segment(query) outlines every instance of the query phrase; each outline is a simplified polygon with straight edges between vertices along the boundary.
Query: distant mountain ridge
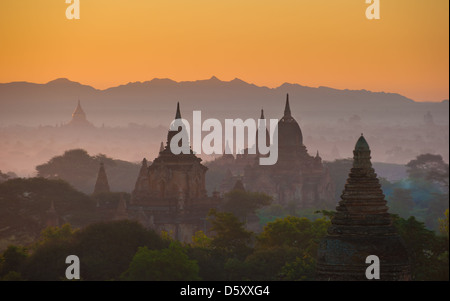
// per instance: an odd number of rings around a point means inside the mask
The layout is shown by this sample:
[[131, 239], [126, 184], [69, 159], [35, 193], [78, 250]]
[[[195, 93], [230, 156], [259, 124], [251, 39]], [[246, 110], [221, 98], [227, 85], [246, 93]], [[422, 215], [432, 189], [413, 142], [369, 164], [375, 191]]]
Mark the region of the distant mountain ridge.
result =
[[[64, 78], [59, 78], [44, 84], [22, 82], [0, 83], [0, 124], [55, 124], [68, 119], [79, 98], [89, 118], [97, 125], [99, 121], [110, 123], [114, 120], [122, 124], [131, 122], [142, 123], [149, 122], [150, 116], [153, 124], [160, 123], [173, 114], [174, 106], [179, 100], [184, 112], [200, 109], [219, 118], [230, 117], [242, 118], [257, 117], [261, 108], [266, 109], [268, 118], [281, 117], [284, 100], [287, 93], [291, 94], [291, 108], [298, 118], [312, 118], [311, 113], [316, 114], [320, 112], [323, 117], [346, 117], [350, 114], [366, 114], [376, 118], [395, 117], [397, 113], [410, 115], [420, 109], [420, 117], [428, 110], [442, 115], [442, 109], [448, 106], [448, 100], [436, 103], [421, 103], [396, 93], [374, 92], [362, 90], [337, 89], [323, 86], [311, 87], [298, 84], [286, 83], [274, 88], [252, 84], [237, 78], [230, 81], [223, 81], [214, 76], [209, 79], [177, 82], [166, 78], [155, 78], [149, 81], [129, 83], [101, 90]], [[38, 121], [40, 116], [45, 116], [42, 121]]]
[[97, 89], [89, 85], [82, 84], [71, 80], [67, 78], [58, 78], [42, 84], [23, 81], [4, 83], [0, 83], [0, 91], [1, 93], [4, 87], [39, 87], [76, 88], [82, 89], [86, 88], [92, 90], [103, 92], [120, 89], [127, 87], [143, 87], [178, 86], [184, 87], [193, 86], [204, 86], [209, 87], [214, 86], [231, 87], [235, 86], [258, 88], [272, 90], [295, 88], [316, 90], [331, 91], [371, 93], [397, 96], [408, 101], [415, 101], [397, 93], [375, 92], [363, 89], [359, 90], [343, 89], [338, 89], [324, 86], [314, 87], [305, 86], [295, 83], [288, 83], [286, 82], [275, 88], [270, 88], [266, 86], [258, 86], [254, 84], [248, 83], [238, 78], [236, 78], [230, 81], [223, 81], [214, 76], [209, 79], [190, 81], [180, 81], [178, 82], [168, 78], [155, 78], [149, 81], [140, 82], [142, 81], [133, 82], [103, 89]]

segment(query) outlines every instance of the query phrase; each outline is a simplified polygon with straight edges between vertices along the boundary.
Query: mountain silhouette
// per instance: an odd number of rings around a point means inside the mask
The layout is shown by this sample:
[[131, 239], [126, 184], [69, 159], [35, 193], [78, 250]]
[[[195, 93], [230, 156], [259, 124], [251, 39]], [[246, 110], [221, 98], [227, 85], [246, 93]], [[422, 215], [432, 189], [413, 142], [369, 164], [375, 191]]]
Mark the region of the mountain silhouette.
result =
[[157, 124], [167, 124], [167, 120], [173, 113], [174, 104], [179, 101], [186, 116], [192, 116], [191, 110], [202, 110], [208, 117], [223, 118], [257, 118], [259, 110], [263, 107], [267, 118], [280, 118], [286, 93], [290, 94], [292, 112], [298, 119], [329, 118], [346, 118], [354, 114], [362, 115], [364, 119], [393, 121], [404, 118], [421, 119], [425, 111], [431, 111], [436, 119], [444, 118], [448, 121], [448, 100], [438, 103], [420, 103], [396, 93], [375, 92], [364, 90], [343, 90], [326, 87], [310, 87], [292, 83], [286, 83], [274, 88], [254, 85], [237, 78], [230, 81], [223, 81], [213, 76], [207, 80], [185, 81], [179, 82], [165, 78], [157, 78], [143, 82], [133, 82], [101, 90], [64, 78], [55, 79], [45, 84], [22, 82], [0, 83], [0, 125], [17, 124], [25, 124], [29, 125], [62, 123], [69, 120], [79, 98], [90, 120], [97, 124], [105, 123], [112, 124], [142, 123]]

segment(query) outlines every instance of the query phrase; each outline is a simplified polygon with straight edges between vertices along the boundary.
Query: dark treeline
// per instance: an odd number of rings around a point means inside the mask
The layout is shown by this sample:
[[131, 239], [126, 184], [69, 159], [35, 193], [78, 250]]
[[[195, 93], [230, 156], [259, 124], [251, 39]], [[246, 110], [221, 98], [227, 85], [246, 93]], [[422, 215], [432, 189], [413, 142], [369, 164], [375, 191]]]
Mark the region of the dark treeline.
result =
[[[139, 223], [127, 220], [92, 224], [82, 229], [74, 230], [68, 223], [59, 228], [49, 227], [43, 231], [36, 242], [28, 246], [10, 246], [0, 255], [0, 280], [65, 280], [65, 257], [76, 254], [80, 259], [81, 280], [165, 280], [169, 281], [212, 280], [232, 281], [249, 280], [253, 281], [314, 280], [316, 256], [319, 241], [325, 235], [330, 222], [325, 216], [314, 221], [304, 218], [290, 216], [268, 223], [259, 235], [246, 230], [243, 223], [231, 213], [212, 210], [209, 217], [214, 235], [208, 236], [200, 231], [195, 234], [191, 243], [182, 243], [172, 240], [167, 232], [159, 234], [154, 231], [143, 228]], [[440, 235], [427, 229], [413, 217], [406, 219], [394, 215], [395, 224], [409, 251], [410, 255], [414, 280], [448, 280], [448, 210], [446, 220], [441, 220], [442, 230]]]
[[[208, 217], [210, 228], [209, 233], [197, 232], [190, 243], [181, 243], [171, 239], [171, 233], [159, 233], [145, 228], [139, 223], [127, 220], [112, 222], [106, 217], [96, 211], [98, 204], [115, 209], [121, 196], [128, 200], [130, 194], [108, 193], [96, 196], [87, 195], [74, 188], [73, 179], [62, 180], [63, 174], [58, 171], [74, 165], [77, 170], [66, 175], [83, 180], [83, 175], [95, 173], [95, 169], [90, 170], [83, 167], [99, 164], [100, 159], [113, 168], [115, 164], [122, 164], [104, 156], [91, 157], [81, 149], [62, 155], [39, 167], [38, 171], [50, 178], [16, 178], [11, 174], [1, 174], [4, 180], [0, 187], [0, 232], [0, 280], [65, 280], [66, 257], [73, 254], [79, 256], [81, 264], [81, 279], [86, 280], [226, 280], [314, 280], [317, 248], [320, 241], [326, 234], [333, 212], [318, 209], [303, 210], [272, 204], [272, 199], [266, 195], [253, 192], [235, 191], [225, 194], [223, 203], [218, 210], [211, 210]], [[409, 251], [414, 280], [448, 280], [448, 166], [439, 155], [424, 154], [407, 163], [407, 178], [397, 181], [380, 180], [397, 229]], [[344, 182], [351, 164], [347, 159], [327, 163], [333, 178]], [[46, 213], [53, 204], [64, 226], [54, 228], [46, 226]], [[259, 223], [260, 228], [252, 232], [248, 226], [250, 221]], [[75, 165], [66, 164], [73, 154], [79, 160]], [[124, 173], [135, 167], [123, 164]], [[322, 215], [314, 213], [319, 210]]]

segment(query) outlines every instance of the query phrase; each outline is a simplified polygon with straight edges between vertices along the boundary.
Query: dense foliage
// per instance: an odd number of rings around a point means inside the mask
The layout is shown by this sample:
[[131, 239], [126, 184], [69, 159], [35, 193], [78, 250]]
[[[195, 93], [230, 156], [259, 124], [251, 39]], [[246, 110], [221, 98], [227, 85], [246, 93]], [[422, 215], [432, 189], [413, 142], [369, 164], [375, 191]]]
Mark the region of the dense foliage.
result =
[[[324, 237], [330, 222], [327, 218], [321, 218], [311, 222], [308, 218], [290, 217], [279, 219], [266, 225], [259, 235], [245, 229], [243, 224], [230, 213], [211, 211], [210, 216], [214, 232], [210, 237], [201, 232], [196, 233], [191, 244], [181, 244], [144, 228], [140, 224], [130, 221], [122, 221], [93, 224], [81, 230], [73, 230], [68, 224], [58, 228], [49, 228], [42, 232], [40, 239], [35, 244], [28, 247], [10, 246], [0, 255], [0, 280], [65, 280], [65, 257], [74, 253], [81, 259], [81, 280], [250, 280], [254, 281], [281, 280], [314, 280], [317, 249], [319, 241]], [[424, 224], [412, 217], [405, 219], [393, 215], [396, 226], [410, 253], [413, 280], [448, 280], [448, 233], [437, 234], [425, 228]]]
[[[82, 280], [248, 280], [255, 281], [278, 280], [314, 280], [317, 250], [320, 240], [325, 236], [334, 212], [314, 209], [301, 211], [293, 207], [270, 204], [272, 199], [264, 194], [240, 191], [234, 191], [227, 194], [220, 210], [211, 210], [208, 217], [209, 232], [196, 232], [191, 243], [181, 243], [171, 240], [168, 234], [146, 229], [139, 223], [132, 221], [98, 222], [94, 213], [97, 203], [115, 208], [120, 197], [129, 198], [128, 194], [110, 193], [90, 197], [76, 190], [68, 182], [40, 178], [12, 179], [0, 184], [0, 228], [3, 233], [30, 235], [33, 243], [17, 243], [4, 248], [0, 256], [0, 280], [65, 280], [66, 256], [74, 254], [80, 257]], [[435, 155], [419, 156], [408, 164], [408, 179], [392, 183], [381, 178], [382, 187], [388, 201], [395, 225], [409, 252], [414, 280], [449, 280], [448, 183], [448, 165]], [[52, 203], [67, 225], [45, 228], [45, 215]], [[249, 230], [245, 221], [257, 213], [265, 226], [257, 234]], [[344, 160], [329, 168], [338, 175], [344, 168], [348, 174], [348, 162]]]
[[36, 167], [39, 177], [51, 179], [61, 179], [66, 181], [76, 188], [84, 192], [89, 194], [93, 192], [99, 169], [100, 162], [104, 163], [105, 168], [110, 186], [115, 191], [130, 191], [133, 189], [140, 165], [124, 161], [111, 159], [104, 155], [100, 154], [95, 156], [90, 156], [84, 149], [74, 149], [66, 151], [63, 155], [54, 157], [47, 162]]

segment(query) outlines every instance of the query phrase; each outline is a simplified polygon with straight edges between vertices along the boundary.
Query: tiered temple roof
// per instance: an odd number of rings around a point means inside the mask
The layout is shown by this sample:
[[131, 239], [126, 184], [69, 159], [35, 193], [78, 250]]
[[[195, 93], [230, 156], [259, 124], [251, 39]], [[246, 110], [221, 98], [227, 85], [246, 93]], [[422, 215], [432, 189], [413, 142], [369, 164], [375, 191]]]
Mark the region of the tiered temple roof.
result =
[[377, 255], [380, 260], [380, 280], [410, 280], [410, 271], [408, 255], [405, 247], [394, 227], [386, 205], [386, 201], [376, 174], [372, 167], [369, 146], [362, 134], [355, 146], [353, 167], [350, 171], [346, 185], [328, 231], [328, 235], [321, 243], [318, 254], [317, 273], [318, 280], [367, 280], [365, 272], [368, 266], [365, 259], [370, 255]]

